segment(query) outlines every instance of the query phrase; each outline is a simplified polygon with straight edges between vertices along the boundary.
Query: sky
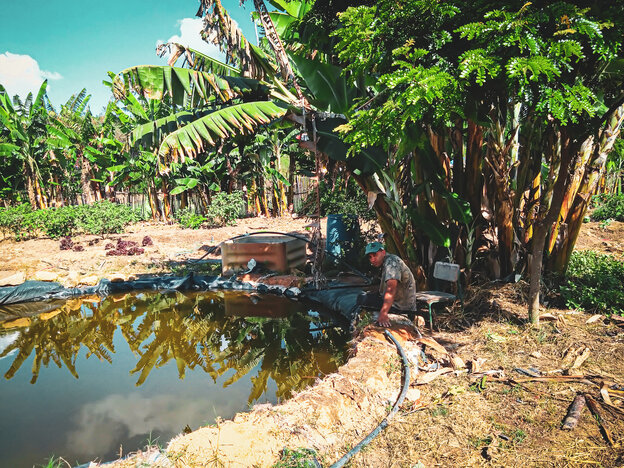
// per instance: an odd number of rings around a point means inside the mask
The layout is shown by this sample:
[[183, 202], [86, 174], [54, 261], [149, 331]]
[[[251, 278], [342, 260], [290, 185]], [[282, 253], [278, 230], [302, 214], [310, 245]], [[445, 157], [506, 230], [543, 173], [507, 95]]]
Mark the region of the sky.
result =
[[[54, 107], [58, 108], [74, 94], [85, 88], [91, 96], [90, 107], [93, 114], [101, 114], [110, 97], [110, 90], [101, 83], [108, 79], [107, 71], [119, 72], [126, 68], [138, 65], [166, 65], [166, 59], [157, 57], [155, 50], [158, 43], [176, 41], [219, 59], [224, 60], [217, 48], [202, 41], [199, 35], [202, 19], [194, 17], [199, 5], [199, 0], [0, 0], [4, 20], [0, 29], [0, 82], [11, 95], [17, 94], [24, 98], [30, 91], [36, 93], [44, 79], [48, 79], [48, 95]], [[222, 4], [241, 28], [244, 35], [254, 42], [256, 35], [250, 15], [254, 4], [248, 0], [244, 6], [239, 6], [239, 0], [222, 0]]]

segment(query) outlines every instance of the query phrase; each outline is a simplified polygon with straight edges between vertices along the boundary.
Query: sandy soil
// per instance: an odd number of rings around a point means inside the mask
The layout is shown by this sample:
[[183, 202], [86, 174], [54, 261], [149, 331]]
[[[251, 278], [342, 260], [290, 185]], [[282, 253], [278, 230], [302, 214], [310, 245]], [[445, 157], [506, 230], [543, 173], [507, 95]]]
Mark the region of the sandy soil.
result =
[[[258, 218], [239, 219], [236, 225], [212, 229], [183, 229], [178, 226], [159, 223], [141, 223], [128, 228], [125, 233], [103, 237], [85, 235], [72, 238], [73, 242], [83, 247], [85, 251], [60, 250], [60, 241], [46, 238], [18, 242], [8, 239], [0, 240], [0, 285], [19, 284], [26, 279], [55, 280], [67, 286], [82, 284], [94, 284], [102, 278], [165, 274], [179, 274], [191, 268], [210, 270], [210, 264], [191, 265], [189, 261], [200, 259], [205, 255], [208, 248], [237, 235], [262, 231], [294, 232], [308, 236], [312, 220], [303, 218], [278, 218], [274, 219]], [[145, 236], [151, 237], [153, 245], [144, 247], [144, 254], [134, 256], [107, 256], [106, 245], [110, 243], [115, 244], [118, 239], [137, 242], [140, 246]], [[323, 232], [326, 228], [325, 220], [321, 221]], [[214, 254], [205, 258], [219, 259]]]
[[[537, 329], [527, 324], [526, 307], [527, 283], [505, 284], [492, 282], [468, 290], [464, 309], [457, 307], [438, 313], [435, 332], [422, 331], [436, 342], [420, 340], [412, 325], [396, 321], [392, 332], [406, 348], [413, 365], [409, 396], [386, 428], [370, 445], [354, 457], [350, 466], [365, 467], [462, 466], [624, 466], [624, 325], [620, 322], [571, 310], [544, 308], [542, 325]], [[323, 466], [333, 463], [370, 432], [386, 415], [400, 392], [402, 367], [395, 347], [365, 317], [353, 342], [352, 358], [338, 371], [278, 406], [260, 406], [210, 427], [193, 428], [194, 432], [174, 438], [163, 451], [150, 447], [131, 458], [116, 462], [115, 467], [164, 466], [172, 467], [235, 466], [304, 466], [288, 449], [304, 457], [302, 448], [313, 449]], [[80, 282], [87, 276], [171, 273], [188, 267], [187, 260], [201, 257], [206, 247], [238, 234], [258, 230], [295, 231], [304, 233], [309, 220], [246, 219], [231, 227], [214, 230], [182, 230], [174, 226], [142, 224], [120, 237], [138, 242], [147, 234], [155, 243], [139, 257], [106, 257], [103, 240], [89, 247], [92, 236], [74, 239], [86, 247], [84, 252], [59, 251], [58, 241], [44, 239], [17, 243], [7, 240], [0, 242], [2, 277], [22, 273], [30, 279], [43, 271], [58, 275], [63, 283]], [[585, 225], [576, 247], [623, 255], [624, 223], [613, 223], [604, 229], [597, 222]], [[580, 393], [596, 400], [599, 418], [585, 407], [577, 427], [569, 432], [560, 429], [572, 399]], [[422, 348], [428, 363], [418, 358]]]

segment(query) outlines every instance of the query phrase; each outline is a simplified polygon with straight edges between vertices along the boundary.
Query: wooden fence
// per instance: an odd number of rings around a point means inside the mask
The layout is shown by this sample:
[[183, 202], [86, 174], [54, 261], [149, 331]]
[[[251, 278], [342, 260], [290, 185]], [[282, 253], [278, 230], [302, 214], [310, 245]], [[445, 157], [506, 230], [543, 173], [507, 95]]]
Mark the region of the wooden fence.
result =
[[[293, 186], [293, 212], [297, 213], [301, 210], [308, 195], [313, 193], [315, 189], [316, 183], [314, 178], [302, 176], [296, 176]], [[151, 215], [151, 211], [148, 199], [146, 193], [134, 193], [127, 191], [115, 191], [115, 202], [127, 205], [140, 211], [143, 216], [147, 216]], [[188, 201], [187, 208], [200, 215], [202, 204], [200, 196], [196, 193], [190, 192], [187, 197]], [[181, 199], [180, 195], [170, 196], [173, 214], [180, 210]], [[248, 214], [248, 207], [247, 203], [240, 215], [244, 216]], [[272, 209], [272, 196], [269, 199], [269, 208]], [[158, 193], [159, 199], [162, 203], [162, 194]]]

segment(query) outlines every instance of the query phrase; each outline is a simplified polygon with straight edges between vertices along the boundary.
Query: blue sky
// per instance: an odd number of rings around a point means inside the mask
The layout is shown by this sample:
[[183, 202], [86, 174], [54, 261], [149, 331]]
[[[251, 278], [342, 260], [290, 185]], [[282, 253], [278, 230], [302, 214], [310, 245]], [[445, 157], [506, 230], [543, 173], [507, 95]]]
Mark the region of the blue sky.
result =
[[[73, 94], [85, 87], [92, 96], [90, 103], [92, 111], [99, 115], [109, 98], [109, 90], [101, 82], [107, 78], [107, 71], [118, 72], [128, 67], [144, 64], [167, 64], [154, 53], [157, 43], [172, 40], [197, 48], [214, 57], [219, 57], [216, 47], [204, 43], [198, 35], [202, 20], [195, 17], [199, 4], [199, 0], [54, 0], [46, 2], [30, 0], [2, 0], [2, 10], [5, 20], [0, 28], [0, 81], [10, 93], [25, 97], [28, 91], [36, 92], [44, 78], [48, 78], [48, 95], [54, 107], [59, 107]], [[248, 38], [255, 42], [255, 32], [250, 15], [254, 4], [248, 0], [242, 8], [237, 0], [221, 0], [223, 4]]]

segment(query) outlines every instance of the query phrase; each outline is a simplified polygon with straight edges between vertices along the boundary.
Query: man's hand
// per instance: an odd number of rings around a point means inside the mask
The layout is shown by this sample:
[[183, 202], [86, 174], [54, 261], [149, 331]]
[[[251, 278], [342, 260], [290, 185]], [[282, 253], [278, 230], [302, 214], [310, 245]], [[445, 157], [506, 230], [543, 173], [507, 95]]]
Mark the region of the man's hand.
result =
[[380, 326], [383, 327], [390, 327], [390, 325], [389, 318], [387, 313], [380, 313], [376, 323]]

